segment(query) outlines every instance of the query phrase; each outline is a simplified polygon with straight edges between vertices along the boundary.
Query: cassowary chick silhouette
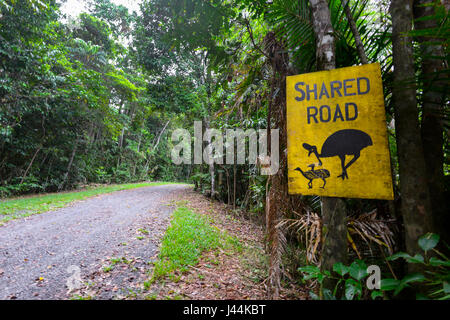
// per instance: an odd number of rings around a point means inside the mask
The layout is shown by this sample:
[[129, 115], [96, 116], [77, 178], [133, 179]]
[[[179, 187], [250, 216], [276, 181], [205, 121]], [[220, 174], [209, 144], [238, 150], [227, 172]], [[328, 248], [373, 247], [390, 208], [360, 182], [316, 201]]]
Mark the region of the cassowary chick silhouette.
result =
[[[366, 133], [362, 131], [354, 129], [344, 129], [334, 133], [327, 138], [322, 146], [321, 153], [318, 154], [316, 146], [312, 146], [306, 143], [302, 144], [304, 148], [309, 151], [308, 156], [312, 153], [316, 155], [320, 165], [322, 165], [320, 158], [338, 156], [341, 161], [342, 172], [339, 176], [343, 181], [346, 177], [348, 180], [347, 170], [360, 156], [361, 150], [369, 146], [373, 145], [371, 137]], [[345, 157], [351, 155], [354, 157], [345, 165]]]
[[312, 183], [313, 179], [321, 178], [324, 182], [323, 186], [320, 187], [324, 189], [326, 182], [326, 178], [330, 177], [330, 173], [327, 169], [314, 170], [315, 164], [310, 164], [312, 165], [307, 166], [313, 169], [305, 172], [302, 169], [298, 167], [293, 170], [299, 171], [305, 178], [309, 180], [308, 185], [309, 189], [313, 188], [312, 187]]

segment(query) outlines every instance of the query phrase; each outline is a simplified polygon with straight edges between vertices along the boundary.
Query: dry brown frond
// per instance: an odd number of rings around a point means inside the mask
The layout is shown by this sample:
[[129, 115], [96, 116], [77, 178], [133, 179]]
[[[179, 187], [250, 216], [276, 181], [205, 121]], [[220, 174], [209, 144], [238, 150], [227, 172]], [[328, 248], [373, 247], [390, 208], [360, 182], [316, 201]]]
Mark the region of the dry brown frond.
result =
[[318, 249], [320, 244], [321, 238], [321, 219], [317, 213], [311, 212], [308, 209], [304, 215], [294, 211], [296, 218], [290, 219], [282, 219], [276, 227], [282, 227], [288, 230], [294, 230], [300, 235], [300, 240], [304, 242], [306, 246], [306, 256], [307, 262], [311, 262], [317, 264], [319, 260]]
[[[393, 254], [395, 242], [394, 229], [392, 225], [395, 220], [378, 220], [376, 209], [370, 212], [362, 214], [356, 218], [352, 217], [348, 217], [348, 233], [347, 238], [350, 246], [361, 260], [364, 254], [358, 246], [357, 239], [366, 242], [373, 256], [373, 252], [370, 244], [375, 243], [379, 246], [387, 249], [389, 254]], [[294, 211], [295, 218], [283, 219], [278, 223], [277, 227], [283, 227], [285, 230], [297, 233], [300, 240], [306, 245], [306, 253], [307, 263], [319, 264], [319, 253], [321, 238], [321, 218], [318, 214], [305, 209], [306, 212], [302, 214]]]
[[376, 216], [377, 212], [376, 209], [371, 212], [362, 214], [355, 218], [350, 217], [348, 220], [348, 229], [350, 233], [356, 234], [370, 246], [370, 242], [374, 242], [380, 246], [384, 247], [388, 250], [389, 254], [393, 254], [395, 242], [394, 230], [392, 225], [395, 220], [378, 220]]

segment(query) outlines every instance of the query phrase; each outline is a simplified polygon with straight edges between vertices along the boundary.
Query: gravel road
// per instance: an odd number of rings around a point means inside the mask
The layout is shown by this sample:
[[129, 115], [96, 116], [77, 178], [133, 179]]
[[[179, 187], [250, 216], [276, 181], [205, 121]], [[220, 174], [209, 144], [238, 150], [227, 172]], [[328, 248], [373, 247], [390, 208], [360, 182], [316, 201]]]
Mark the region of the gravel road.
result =
[[168, 204], [172, 195], [187, 189], [187, 185], [162, 185], [122, 191], [101, 195], [75, 203], [69, 207], [36, 215], [20, 220], [11, 221], [0, 228], [0, 299], [68, 299], [68, 285], [75, 284], [78, 274], [83, 278], [97, 270], [106, 257], [121, 257], [130, 256], [137, 257], [142, 261], [147, 261], [157, 253], [159, 241], [169, 222], [169, 216], [173, 209]]

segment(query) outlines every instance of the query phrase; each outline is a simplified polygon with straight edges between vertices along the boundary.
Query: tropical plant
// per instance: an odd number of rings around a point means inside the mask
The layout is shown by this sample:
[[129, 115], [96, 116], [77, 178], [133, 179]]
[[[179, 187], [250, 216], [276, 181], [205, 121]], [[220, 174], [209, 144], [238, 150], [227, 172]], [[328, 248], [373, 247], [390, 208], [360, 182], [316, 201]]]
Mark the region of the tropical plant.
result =
[[[406, 274], [402, 279], [392, 278], [382, 278], [378, 285], [378, 290], [372, 290], [369, 296], [373, 299], [380, 297], [387, 299], [390, 297], [394, 297], [401, 293], [405, 288], [421, 286], [416, 295], [416, 299], [427, 299], [450, 300], [450, 261], [445, 255], [436, 249], [440, 235], [429, 233], [420, 237], [418, 243], [419, 247], [424, 251], [424, 255], [418, 253], [413, 256], [403, 252], [399, 252], [392, 255], [387, 258], [388, 261], [393, 261], [401, 258], [411, 264], [420, 264], [425, 273], [416, 272]], [[326, 289], [321, 290], [321, 297], [314, 292], [310, 292], [311, 299], [316, 299], [335, 300], [339, 298], [345, 300], [362, 299], [365, 289], [364, 281], [368, 274], [366, 262], [358, 259], [348, 266], [341, 263], [334, 264], [333, 269], [333, 273], [313, 265], [301, 267], [297, 270], [303, 273], [303, 281], [313, 280], [320, 284], [326, 279], [331, 279], [335, 282], [334, 290]], [[424, 287], [427, 293], [422, 292]]]

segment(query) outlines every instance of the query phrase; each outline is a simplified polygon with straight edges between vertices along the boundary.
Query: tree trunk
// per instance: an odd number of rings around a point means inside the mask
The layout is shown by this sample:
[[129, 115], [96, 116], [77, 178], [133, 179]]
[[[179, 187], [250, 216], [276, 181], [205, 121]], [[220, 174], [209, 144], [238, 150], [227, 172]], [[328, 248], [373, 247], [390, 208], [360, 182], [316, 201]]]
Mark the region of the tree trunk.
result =
[[343, 0], [342, 2], [346, 16], [353, 35], [355, 39], [355, 43], [358, 51], [358, 54], [360, 58], [362, 64], [368, 64], [369, 62], [366, 54], [364, 48], [362, 41], [352, 14], [349, 4], [347, 0]]
[[[346, 263], [348, 250], [347, 245], [347, 220], [344, 200], [340, 198], [336, 198], [322, 197], [322, 240], [321, 269], [330, 271], [336, 262]], [[313, 16], [314, 29], [316, 36], [316, 57], [318, 70], [330, 70], [335, 68], [335, 46], [334, 31], [331, 22], [331, 14], [326, 0], [310, 0]], [[330, 281], [323, 281], [323, 288], [333, 289], [334, 283]]]
[[159, 134], [157, 139], [152, 149], [151, 153], [148, 157], [146, 163], [144, 167], [144, 174], [147, 175], [149, 168], [149, 164], [154, 151], [155, 151], [159, 144], [162, 136], [170, 122], [170, 119], [164, 126]]
[[78, 137], [77, 140], [75, 142], [72, 152], [68, 165], [66, 172], [61, 183], [58, 188], [58, 191], [61, 191], [63, 188], [70, 172], [71, 167], [75, 156], [78, 145]]
[[331, 16], [327, 0], [310, 0], [313, 17], [313, 25], [316, 38], [316, 61], [318, 70], [331, 70], [335, 68], [335, 46], [334, 31], [331, 22]]
[[236, 165], [234, 165], [233, 168], [233, 209], [236, 209], [236, 197], [237, 179], [237, 172]]
[[[214, 162], [211, 162], [209, 165], [209, 170], [211, 186], [211, 199], [214, 199], [216, 195], [215, 184], [215, 169]], [[208, 143], [211, 144], [212, 140], [210, 139], [209, 138]]]
[[230, 178], [229, 174], [228, 169], [227, 170], [225, 166], [226, 177], [227, 181], [227, 204], [230, 205], [231, 203], [231, 193]]
[[269, 58], [272, 66], [273, 76], [271, 86], [271, 94], [269, 104], [269, 113], [267, 126], [268, 134], [268, 156], [271, 157], [271, 138], [270, 133], [272, 121], [275, 128], [279, 129], [279, 170], [268, 178], [266, 186], [266, 228], [269, 257], [269, 269], [267, 283], [268, 299], [279, 299], [281, 283], [281, 264], [282, 253], [286, 244], [284, 230], [278, 227], [281, 218], [288, 212], [292, 210], [290, 199], [287, 186], [287, 151], [286, 108], [286, 77], [288, 74], [287, 66], [289, 65], [288, 56], [284, 47], [276, 38], [275, 33], [269, 32], [264, 39], [264, 46], [265, 56]]
[[21, 179], [20, 185], [21, 184], [24, 182], [24, 181], [36, 158], [38, 154], [43, 147], [46, 137], [46, 131], [44, 123], [45, 123], [45, 116], [43, 116], [42, 119], [41, 126], [42, 124], [43, 134], [40, 145], [39, 146], [35, 152], [26, 170]]
[[[443, 146], [444, 142], [443, 137], [443, 123], [446, 82], [443, 72], [444, 66], [444, 61], [440, 58], [444, 56], [441, 39], [426, 37], [417, 37], [421, 47], [422, 59], [421, 64], [423, 84], [421, 134], [428, 181], [434, 226], [445, 242], [450, 243], [450, 238], [448, 232], [450, 229], [450, 220], [447, 211], [448, 205], [446, 202], [443, 166], [444, 161]], [[419, 19], [433, 16], [435, 12], [433, 4], [434, 0], [414, 0], [414, 18], [417, 20], [414, 24], [416, 30], [434, 29], [437, 30], [438, 26], [434, 19], [418, 20]]]
[[[341, 198], [322, 197], [322, 241], [321, 264], [321, 269], [331, 271], [334, 264], [338, 262], [347, 263], [347, 253], [348, 249], [347, 242], [347, 219], [345, 201]], [[335, 286], [329, 286], [324, 282], [324, 288], [329, 288]]]
[[119, 168], [121, 157], [121, 150], [123, 145], [123, 141], [125, 132], [125, 125], [122, 129], [121, 133], [119, 137], [118, 146], [118, 156], [116, 166], [117, 170]]
[[34, 162], [37, 155], [42, 148], [44, 146], [41, 144], [35, 152], [26, 170], [21, 179], [20, 185], [21, 184], [22, 184]]
[[420, 251], [417, 242], [419, 237], [427, 232], [431, 231], [431, 221], [429, 195], [426, 174], [427, 176], [419, 124], [419, 118], [416, 97], [415, 75], [412, 40], [408, 33], [411, 32], [413, 0], [392, 0], [390, 9], [393, 31], [393, 53], [394, 75], [393, 100], [394, 106], [396, 135], [400, 177], [401, 211], [405, 227], [405, 242], [407, 253], [414, 254]]

